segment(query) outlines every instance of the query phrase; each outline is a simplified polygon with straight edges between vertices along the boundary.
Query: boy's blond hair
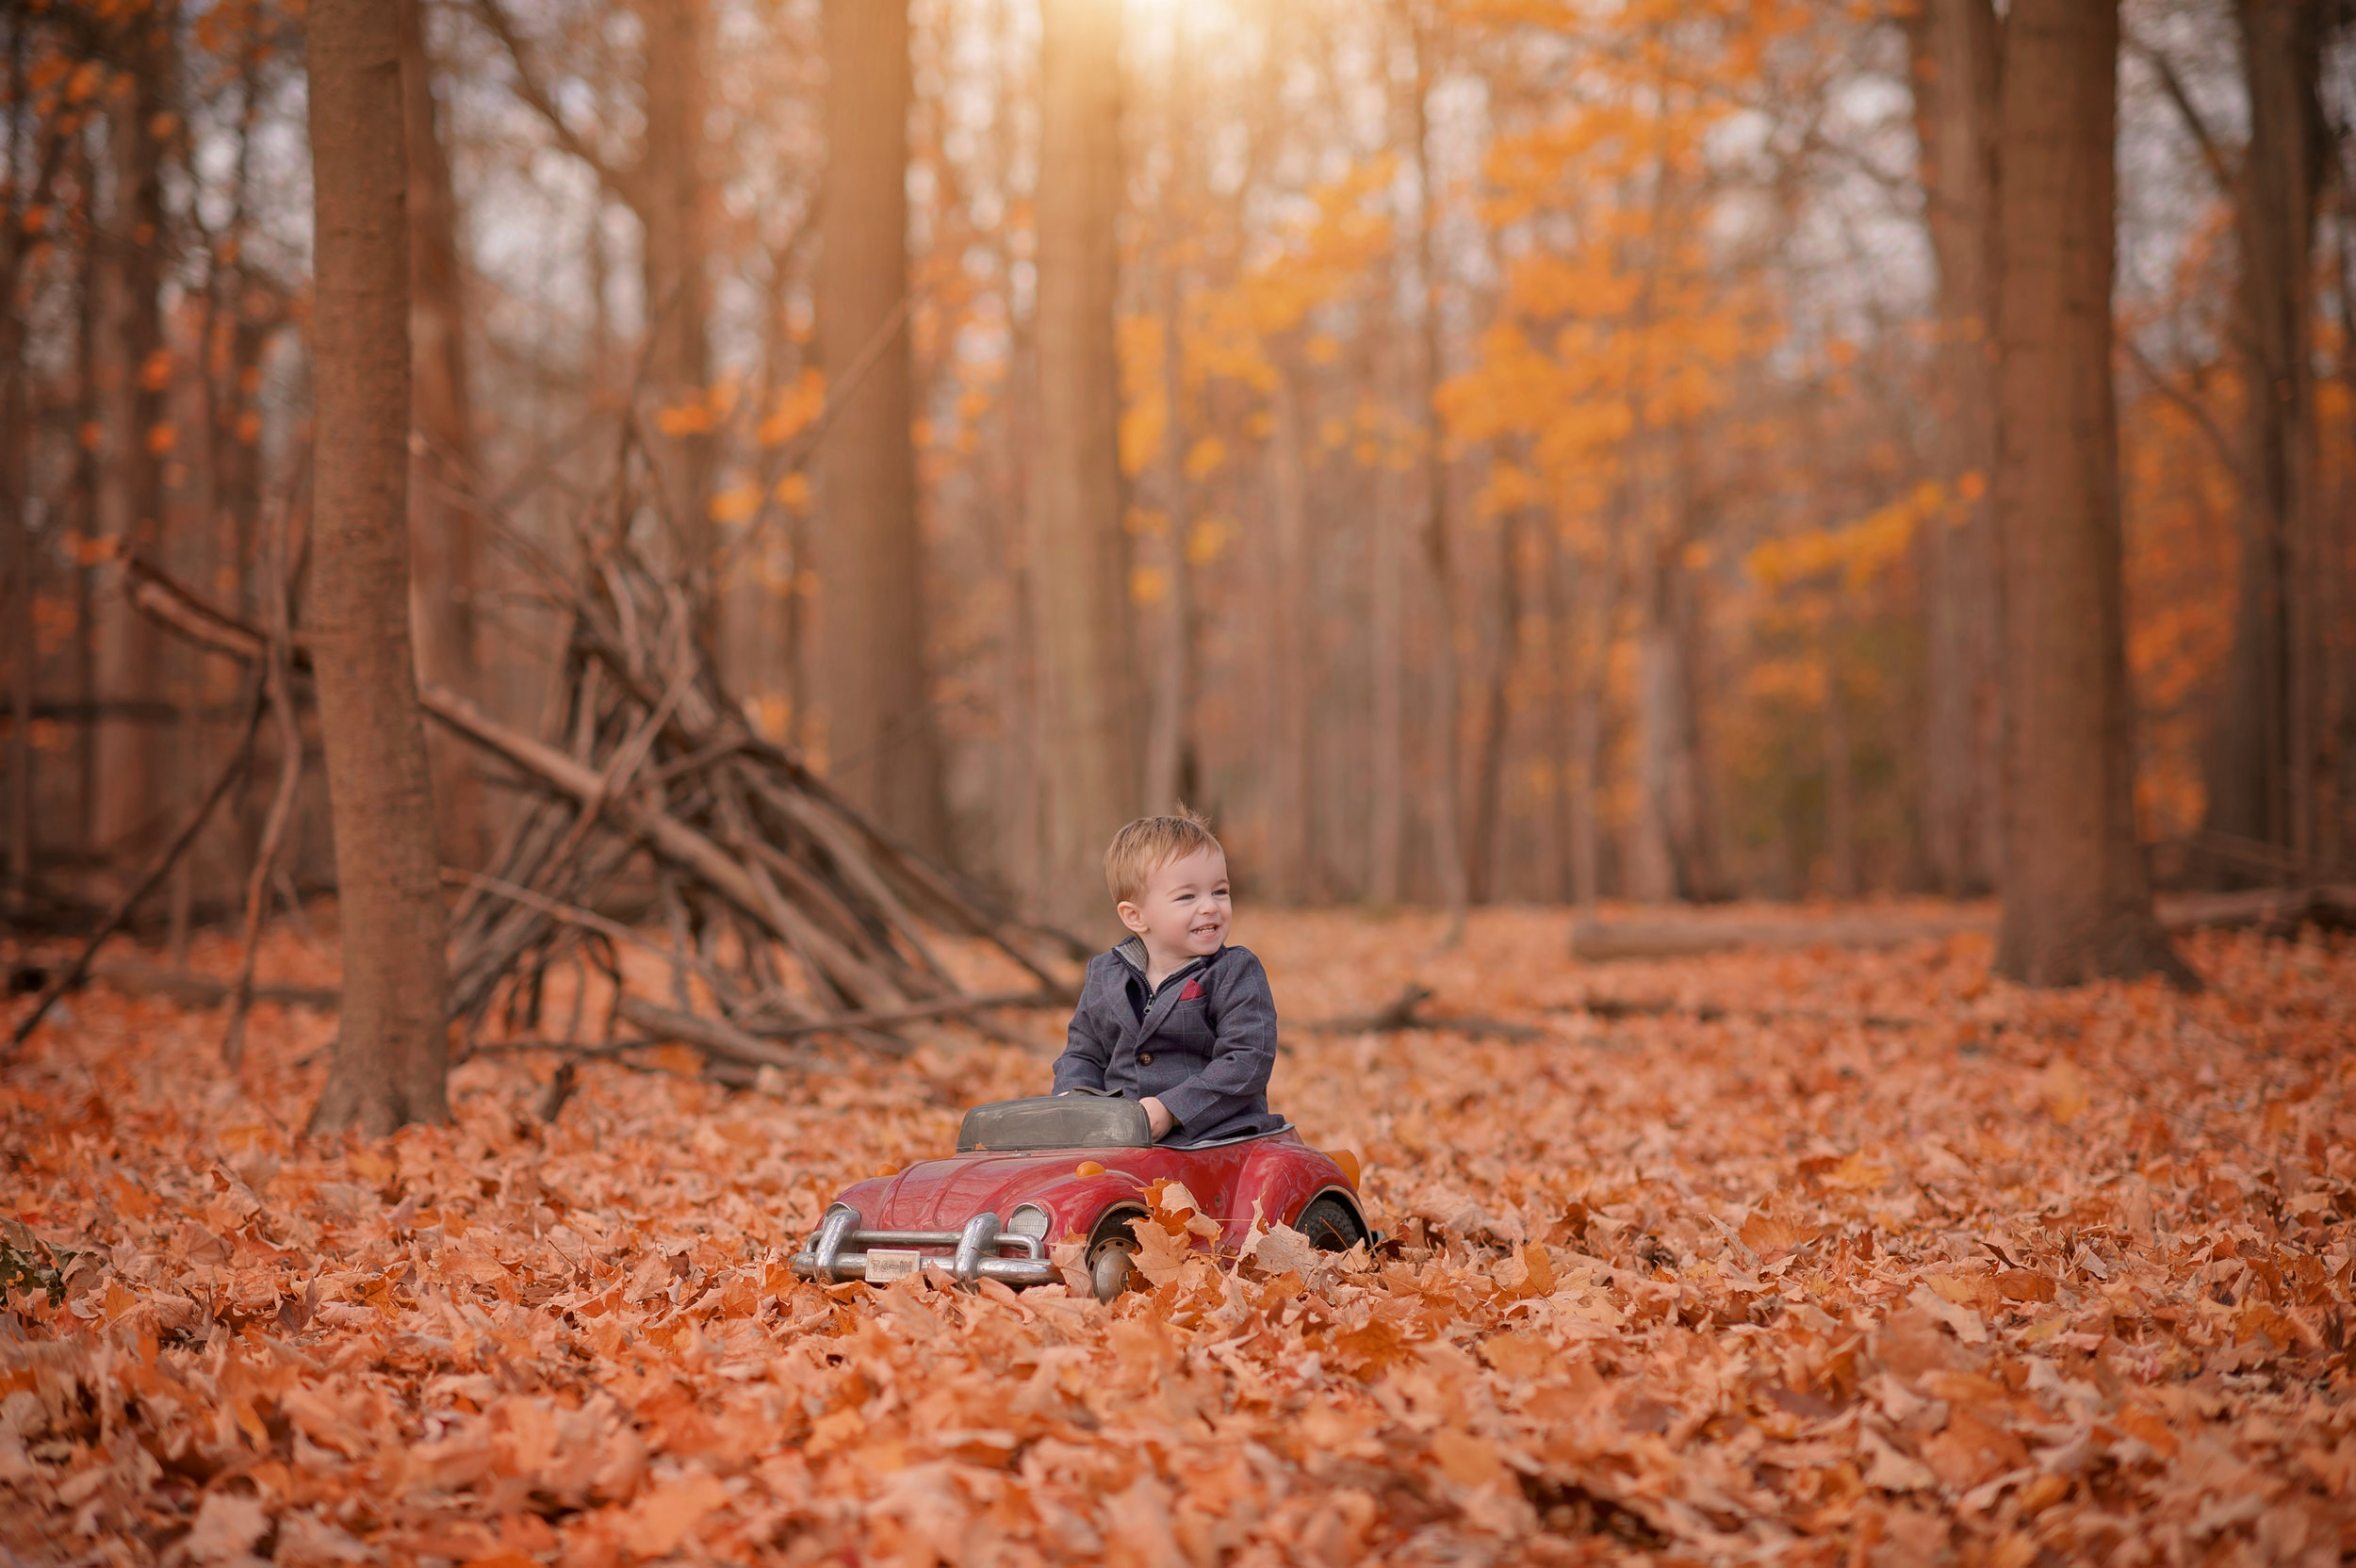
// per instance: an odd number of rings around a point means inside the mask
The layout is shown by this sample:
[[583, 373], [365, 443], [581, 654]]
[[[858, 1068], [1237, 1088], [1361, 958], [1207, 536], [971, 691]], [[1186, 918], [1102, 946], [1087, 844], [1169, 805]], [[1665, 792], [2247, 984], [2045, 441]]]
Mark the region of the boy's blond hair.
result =
[[1206, 849], [1225, 854], [1205, 817], [1181, 803], [1173, 815], [1149, 816], [1131, 822], [1117, 832], [1104, 853], [1104, 867], [1106, 883], [1117, 903], [1133, 903], [1143, 893], [1148, 878], [1161, 867]]

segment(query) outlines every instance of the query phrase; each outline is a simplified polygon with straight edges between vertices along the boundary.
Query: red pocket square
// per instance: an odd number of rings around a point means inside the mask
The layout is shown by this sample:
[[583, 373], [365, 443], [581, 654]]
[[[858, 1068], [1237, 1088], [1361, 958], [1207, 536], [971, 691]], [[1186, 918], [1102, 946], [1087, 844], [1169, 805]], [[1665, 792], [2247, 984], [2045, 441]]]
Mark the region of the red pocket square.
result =
[[1205, 994], [1198, 980], [1188, 979], [1179, 994], [1179, 1001], [1198, 1000]]

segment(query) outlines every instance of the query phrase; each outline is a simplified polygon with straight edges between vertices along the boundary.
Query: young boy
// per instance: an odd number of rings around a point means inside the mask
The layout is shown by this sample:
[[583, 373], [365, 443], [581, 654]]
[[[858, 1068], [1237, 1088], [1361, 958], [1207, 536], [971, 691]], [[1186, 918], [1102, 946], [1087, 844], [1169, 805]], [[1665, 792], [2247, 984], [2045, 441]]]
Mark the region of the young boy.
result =
[[1129, 938], [1089, 963], [1064, 1052], [1055, 1063], [1054, 1092], [1086, 1089], [1140, 1101], [1155, 1140], [1191, 1147], [1275, 1132], [1286, 1123], [1269, 1111], [1266, 1093], [1275, 1057], [1277, 1018], [1264, 967], [1248, 950], [1224, 944], [1233, 910], [1224, 852], [1203, 820], [1182, 807], [1180, 815], [1143, 818], [1121, 828], [1104, 855], [1105, 878]]

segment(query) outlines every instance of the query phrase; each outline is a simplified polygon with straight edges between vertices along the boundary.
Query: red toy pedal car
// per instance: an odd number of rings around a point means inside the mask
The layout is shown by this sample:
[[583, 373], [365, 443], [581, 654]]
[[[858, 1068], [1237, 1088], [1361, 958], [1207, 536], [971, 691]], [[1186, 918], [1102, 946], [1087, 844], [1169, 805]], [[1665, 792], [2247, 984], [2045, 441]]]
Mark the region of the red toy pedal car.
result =
[[1136, 1244], [1129, 1222], [1149, 1213], [1148, 1184], [1164, 1178], [1181, 1182], [1220, 1228], [1215, 1248], [1230, 1257], [1239, 1250], [1257, 1212], [1262, 1225], [1288, 1224], [1322, 1250], [1343, 1251], [1360, 1241], [1374, 1242], [1356, 1191], [1356, 1159], [1312, 1149], [1292, 1129], [1192, 1148], [1153, 1144], [1146, 1113], [1137, 1102], [1079, 1093], [978, 1105], [965, 1116], [954, 1156], [916, 1162], [898, 1173], [856, 1183], [836, 1199], [791, 1267], [801, 1277], [827, 1282], [858, 1279], [879, 1282], [914, 1274], [930, 1261], [969, 1283], [990, 1278], [1014, 1286], [1050, 1283], [1062, 1277], [1048, 1254], [1055, 1240], [1083, 1239], [1094, 1293], [1107, 1300], [1126, 1287]]

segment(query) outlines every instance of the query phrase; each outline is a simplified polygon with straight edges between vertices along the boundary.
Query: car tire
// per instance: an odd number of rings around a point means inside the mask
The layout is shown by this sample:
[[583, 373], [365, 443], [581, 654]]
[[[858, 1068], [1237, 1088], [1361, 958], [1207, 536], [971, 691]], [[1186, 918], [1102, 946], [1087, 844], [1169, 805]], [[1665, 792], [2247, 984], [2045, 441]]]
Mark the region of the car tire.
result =
[[1102, 1243], [1095, 1249], [1090, 1261], [1091, 1284], [1097, 1299], [1107, 1304], [1129, 1288], [1133, 1276], [1133, 1258], [1136, 1248], [1133, 1242], [1112, 1239]]
[[1309, 1240], [1314, 1247], [1324, 1251], [1346, 1251], [1366, 1238], [1365, 1230], [1356, 1214], [1346, 1201], [1330, 1192], [1312, 1200], [1303, 1210], [1293, 1227]]

